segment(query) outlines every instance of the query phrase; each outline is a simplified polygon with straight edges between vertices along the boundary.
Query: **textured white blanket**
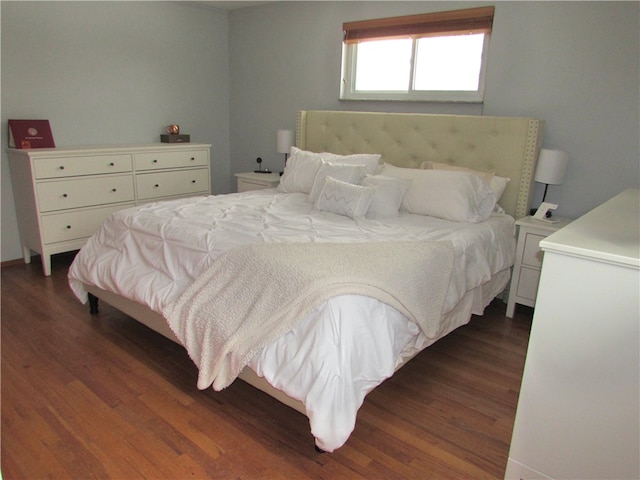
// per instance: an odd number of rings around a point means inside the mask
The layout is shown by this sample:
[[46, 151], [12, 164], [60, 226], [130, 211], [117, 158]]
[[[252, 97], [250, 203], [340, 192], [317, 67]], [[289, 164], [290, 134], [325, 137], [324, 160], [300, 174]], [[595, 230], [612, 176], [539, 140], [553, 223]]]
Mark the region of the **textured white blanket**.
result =
[[373, 297], [391, 305], [420, 326], [428, 337], [435, 337], [453, 266], [453, 247], [447, 242], [419, 241], [394, 242], [261, 244], [240, 246], [221, 255], [178, 299], [163, 310], [163, 315], [199, 369], [198, 388], [204, 389], [213, 384], [214, 390], [220, 390], [231, 384], [250, 359], [262, 348], [290, 330], [307, 314], [329, 298], [340, 295], [355, 294]]

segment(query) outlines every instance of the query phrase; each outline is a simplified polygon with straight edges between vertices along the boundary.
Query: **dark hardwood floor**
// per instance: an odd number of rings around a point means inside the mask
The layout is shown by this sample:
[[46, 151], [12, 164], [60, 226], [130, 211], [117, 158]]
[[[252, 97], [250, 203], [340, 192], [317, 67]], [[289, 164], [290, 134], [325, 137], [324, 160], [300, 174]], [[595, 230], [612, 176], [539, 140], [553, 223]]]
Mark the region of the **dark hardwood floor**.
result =
[[357, 427], [345, 446], [330, 455], [315, 452], [307, 418], [238, 380], [223, 392], [196, 390], [196, 369], [182, 348], [103, 303], [99, 316], [90, 317], [87, 306], [79, 303], [69, 290], [65, 275], [73, 256], [68, 254], [53, 256], [53, 276], [43, 277], [38, 257], [29, 265], [10, 265], [1, 270], [2, 415], [1, 458], [2, 477], [6, 480], [51, 478], [174, 479], [192, 478], [233, 479], [404, 479], [503, 478], [533, 310], [519, 306], [514, 319], [504, 317], [505, 305], [498, 301], [490, 306], [483, 317], [477, 317], [425, 351], [368, 396], [358, 415]]

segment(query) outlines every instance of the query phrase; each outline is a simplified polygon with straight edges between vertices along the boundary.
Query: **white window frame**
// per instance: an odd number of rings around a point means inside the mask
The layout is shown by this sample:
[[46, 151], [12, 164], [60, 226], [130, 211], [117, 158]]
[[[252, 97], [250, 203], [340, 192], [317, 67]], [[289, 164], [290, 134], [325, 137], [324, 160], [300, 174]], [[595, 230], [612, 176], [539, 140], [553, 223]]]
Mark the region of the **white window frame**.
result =
[[[349, 43], [343, 41], [342, 56], [342, 63], [340, 93], [340, 100], [381, 101], [437, 102], [449, 102], [482, 103], [484, 98], [488, 51], [491, 33], [485, 31], [479, 76], [478, 89], [474, 91], [432, 90], [417, 90], [413, 89], [417, 41], [424, 36], [416, 35], [408, 36], [413, 40], [413, 44], [410, 69], [410, 84], [405, 91], [356, 91], [356, 75], [357, 55], [359, 42]], [[447, 36], [453, 34], [444, 31], [442, 35], [430, 35], [433, 36]]]

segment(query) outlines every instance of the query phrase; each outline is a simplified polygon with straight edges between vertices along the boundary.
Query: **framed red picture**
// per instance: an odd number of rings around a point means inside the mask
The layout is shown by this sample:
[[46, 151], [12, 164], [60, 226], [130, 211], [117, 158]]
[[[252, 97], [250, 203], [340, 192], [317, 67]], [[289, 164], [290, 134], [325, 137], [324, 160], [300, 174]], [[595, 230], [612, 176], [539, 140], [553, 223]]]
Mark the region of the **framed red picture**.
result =
[[47, 120], [26, 120], [8, 119], [8, 143], [9, 147], [20, 149], [41, 148], [53, 148], [55, 145], [49, 121]]

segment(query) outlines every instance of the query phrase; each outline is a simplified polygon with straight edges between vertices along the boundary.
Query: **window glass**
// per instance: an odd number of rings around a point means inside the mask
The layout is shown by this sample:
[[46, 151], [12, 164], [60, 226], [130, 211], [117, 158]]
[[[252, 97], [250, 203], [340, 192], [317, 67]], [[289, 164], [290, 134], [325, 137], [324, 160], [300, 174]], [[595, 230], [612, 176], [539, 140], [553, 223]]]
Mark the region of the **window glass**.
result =
[[464, 35], [420, 38], [417, 42], [417, 50], [415, 70], [415, 81], [414, 86], [415, 90], [468, 91], [477, 91], [480, 85], [480, 78], [484, 40], [484, 34], [476, 34], [474, 35]]
[[410, 83], [410, 66], [412, 50], [412, 41], [408, 39], [389, 40], [365, 42], [358, 44], [355, 77], [355, 89], [361, 91], [407, 91]]

